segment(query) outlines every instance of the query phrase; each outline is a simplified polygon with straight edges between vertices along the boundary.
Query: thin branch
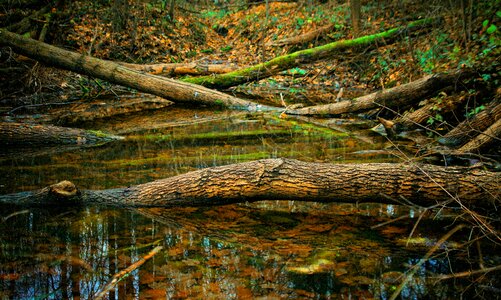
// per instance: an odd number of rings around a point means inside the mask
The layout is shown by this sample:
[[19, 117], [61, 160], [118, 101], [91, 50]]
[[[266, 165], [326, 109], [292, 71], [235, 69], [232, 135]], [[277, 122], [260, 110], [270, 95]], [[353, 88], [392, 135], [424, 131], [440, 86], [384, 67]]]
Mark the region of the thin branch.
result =
[[461, 224], [456, 226], [441, 238], [426, 254], [416, 265], [412, 267], [411, 271], [410, 271], [402, 282], [397, 288], [390, 298], [390, 300], [394, 300], [398, 297], [402, 290], [408, 282], [417, 271], [430, 257], [438, 248], [456, 232], [465, 227], [465, 225]]
[[131, 272], [138, 268], [148, 260], [164, 248], [161, 246], [157, 246], [150, 252], [145, 256], [136, 262], [125, 269], [115, 274], [109, 282], [99, 291], [94, 295], [94, 299], [99, 300], [104, 299], [108, 292], [114, 288], [118, 283], [120, 281], [124, 278], [128, 276]]
[[470, 271], [466, 271], [458, 273], [447, 275], [442, 275], [435, 277], [439, 280], [441, 280], [453, 278], [466, 277], [478, 274], [483, 274], [494, 271], [501, 270], [501, 265], [497, 265], [497, 266], [487, 268], [483, 268], [476, 270]]

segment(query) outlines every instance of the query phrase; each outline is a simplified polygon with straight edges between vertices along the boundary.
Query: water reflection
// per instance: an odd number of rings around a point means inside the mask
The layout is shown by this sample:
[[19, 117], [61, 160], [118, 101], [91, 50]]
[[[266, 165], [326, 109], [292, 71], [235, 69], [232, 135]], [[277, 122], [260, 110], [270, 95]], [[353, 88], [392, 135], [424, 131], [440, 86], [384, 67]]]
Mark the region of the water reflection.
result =
[[[304, 206], [298, 209], [289, 201], [270, 201], [265, 203], [207, 208], [165, 209], [142, 209], [138, 211], [124, 211], [92, 207], [68, 212], [58, 211], [33, 210], [28, 214], [19, 214], [0, 224], [0, 296], [13, 299], [44, 298], [50, 299], [75, 298], [91, 299], [113, 276], [145, 255], [156, 245], [162, 244], [164, 249], [145, 264], [125, 278], [109, 294], [110, 299], [138, 298], [187, 298], [244, 299], [260, 297], [297, 298], [331, 298], [348, 297], [387, 298], [402, 279], [409, 265], [415, 265], [425, 252], [426, 247], [410, 249], [397, 246], [396, 240], [407, 235], [412, 228], [412, 222], [401, 222], [397, 225], [404, 232], [389, 236], [382, 230], [370, 230], [374, 218], [384, 220], [388, 208], [352, 208], [352, 213], [346, 213], [346, 207], [330, 204]], [[422, 265], [401, 294], [405, 299], [418, 299], [431, 296], [436, 299], [447, 299], [456, 296], [457, 290], [450, 288], [446, 283], [432, 280], [433, 274], [450, 273], [451, 258], [437, 257]], [[12, 214], [12, 208], [2, 208], [2, 214]], [[370, 209], [371, 218], [364, 217]], [[390, 210], [400, 210], [397, 205]]]
[[[94, 207], [86, 207], [73, 210], [17, 210], [13, 207], [0, 207], [0, 298], [17, 299], [91, 299], [114, 275], [140, 259], [158, 244], [165, 248], [145, 264], [130, 273], [109, 294], [109, 299], [148, 298], [195, 299], [312, 298], [388, 298], [407, 272], [446, 231], [440, 222], [443, 217], [450, 224], [446, 211], [434, 212], [431, 227], [424, 217], [414, 232], [413, 226], [423, 211], [395, 205], [361, 205], [306, 203], [294, 201], [263, 201], [258, 203], [205, 208], [119, 210]], [[37, 189], [68, 178], [82, 188], [101, 189], [132, 185], [170, 176], [200, 168], [271, 157], [287, 157], [310, 161], [355, 162], [398, 161], [396, 157], [384, 150], [384, 140], [369, 136], [357, 136], [289, 120], [253, 115], [197, 111], [198, 120], [193, 122], [193, 111], [185, 110], [185, 124], [178, 126], [183, 113], [178, 110], [172, 115], [159, 114], [90, 124], [114, 133], [128, 135], [127, 140], [90, 148], [61, 148], [18, 150], [0, 149], [0, 194]], [[402, 293], [403, 298], [414, 299], [428, 297], [439, 299], [455, 298], [468, 283], [432, 280], [433, 274], [473, 269], [474, 253], [469, 256], [438, 256], [421, 266]], [[500, 263], [496, 249], [485, 249], [484, 254], [495, 265]], [[443, 249], [455, 249], [454, 241], [448, 241]]]
[[175, 122], [159, 127], [163, 119], [187, 112], [179, 110], [167, 116], [159, 112], [160, 116], [151, 115], [120, 120], [108, 120], [102, 124], [96, 123], [92, 129], [106, 130], [114, 134], [127, 133], [127, 140], [114, 142], [100, 146], [83, 148], [67, 148], [63, 147], [36, 149], [0, 149], [0, 171], [4, 176], [0, 184], [0, 194], [36, 189], [63, 180], [68, 179], [83, 188], [96, 189], [133, 185], [171, 176], [197, 169], [265, 158], [285, 157], [311, 161], [323, 161], [342, 162], [367, 160], [367, 154], [374, 161], [395, 161], [399, 159], [387, 152], [363, 153], [369, 149], [383, 149], [384, 139], [373, 136], [369, 142], [342, 132], [281, 119], [271, 116], [265, 117], [261, 115], [238, 115], [199, 124], [189, 119], [184, 126], [175, 126]]

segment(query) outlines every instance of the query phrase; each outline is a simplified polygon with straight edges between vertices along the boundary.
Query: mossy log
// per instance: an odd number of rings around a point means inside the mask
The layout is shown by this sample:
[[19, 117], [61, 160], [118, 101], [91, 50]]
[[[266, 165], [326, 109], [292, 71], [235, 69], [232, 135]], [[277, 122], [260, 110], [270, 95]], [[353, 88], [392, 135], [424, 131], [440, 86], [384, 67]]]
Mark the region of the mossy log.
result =
[[280, 72], [297, 66], [302, 64], [320, 60], [328, 57], [343, 50], [370, 46], [382, 41], [389, 42], [390, 40], [407, 36], [411, 32], [428, 27], [437, 21], [435, 19], [429, 18], [412, 22], [404, 26], [391, 29], [387, 31], [354, 39], [338, 41], [317, 47], [303, 50], [275, 58], [269, 61], [246, 68], [225, 74], [186, 78], [183, 81], [202, 85], [213, 88], [226, 88], [248, 82], [263, 79], [279, 73]]
[[6, 45], [12, 47], [14, 51], [46, 64], [109, 81], [110, 82], [162, 97], [173, 102], [192, 103], [230, 107], [236, 109], [255, 111], [256, 110], [277, 110], [276, 108], [264, 106], [194, 84], [189, 83], [154, 75], [146, 74], [125, 67], [117, 63], [96, 58], [87, 55], [69, 51], [16, 34], [4, 29], [0, 29], [0, 45]]
[[124, 139], [122, 137], [117, 136], [95, 131], [47, 125], [41, 125], [21, 123], [16, 123], [0, 122], [0, 139], [2, 146], [31, 146], [54, 145], [86, 145], [110, 142], [110, 141]]
[[334, 103], [307, 107], [299, 109], [286, 111], [287, 114], [300, 115], [335, 115], [347, 113], [351, 113], [381, 107], [395, 108], [399, 106], [404, 106], [409, 105], [416, 101], [432, 95], [452, 84], [456, 82], [461, 77], [467, 73], [460, 71], [456, 71], [448, 74], [442, 73], [433, 75], [429, 75], [409, 83], [373, 93], [350, 100]]
[[446, 167], [412, 164], [344, 164], [310, 163], [289, 159], [265, 159], [261, 160], [203, 169], [168, 178], [130, 187], [98, 191], [80, 190], [67, 180], [37, 191], [0, 196], [0, 202], [23, 205], [68, 205], [97, 203], [127, 207], [154, 207], [205, 206], [264, 200], [291, 200], [329, 202], [346, 202], [351, 203], [366, 202], [397, 203], [403, 199], [407, 203], [428, 207], [438, 204], [448, 204], [459, 206], [491, 208], [500, 205], [500, 186], [501, 173], [490, 172], [478, 168]]

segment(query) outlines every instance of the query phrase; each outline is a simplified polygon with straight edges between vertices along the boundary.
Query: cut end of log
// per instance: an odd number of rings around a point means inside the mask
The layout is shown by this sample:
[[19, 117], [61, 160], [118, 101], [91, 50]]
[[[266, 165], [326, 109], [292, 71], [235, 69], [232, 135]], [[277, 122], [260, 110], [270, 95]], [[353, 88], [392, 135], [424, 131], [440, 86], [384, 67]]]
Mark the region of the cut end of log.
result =
[[54, 195], [54, 196], [63, 197], [69, 197], [74, 196], [77, 194], [78, 190], [75, 185], [72, 182], [65, 180], [58, 183], [51, 185], [49, 188], [50, 193]]

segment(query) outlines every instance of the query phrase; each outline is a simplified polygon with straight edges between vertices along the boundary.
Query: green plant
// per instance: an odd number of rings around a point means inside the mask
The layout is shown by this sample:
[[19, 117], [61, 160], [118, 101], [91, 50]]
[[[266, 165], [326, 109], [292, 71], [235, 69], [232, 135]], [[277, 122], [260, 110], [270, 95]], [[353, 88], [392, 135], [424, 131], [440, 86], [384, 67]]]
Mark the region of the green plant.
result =
[[221, 50], [223, 52], [227, 52], [231, 50], [232, 50], [233, 47], [230, 45], [226, 45], [228, 46], [221, 47], [220, 51]]
[[206, 48], [208, 49], [203, 49], [200, 51], [201, 53], [212, 54], [214, 51], [214, 49], [210, 48]]
[[298, 17], [297, 19], [296, 17], [296, 29], [299, 29], [304, 25], [305, 21], [303, 18]]
[[436, 122], [443, 122], [444, 119], [443, 118], [441, 114], [437, 113], [433, 116], [430, 116], [428, 120], [427, 119], [427, 124], [430, 125], [436, 124], [434, 123]]
[[485, 106], [483, 105], [481, 105], [466, 111], [465, 117], [470, 118], [474, 116], [485, 109]]
[[306, 74], [307, 72], [306, 70], [296, 67], [289, 70], [289, 72], [290, 74], [295, 75], [301, 75], [301, 76]]
[[443, 98], [447, 95], [445, 93], [441, 92], [435, 99], [436, 103], [431, 109], [431, 111], [435, 113], [434, 115], [429, 117], [427, 121], [427, 124], [431, 126], [432, 124], [433, 126], [436, 122], [440, 122], [440, 123], [444, 122], [444, 118], [443, 117], [440, 113], [442, 109], [440, 104], [443, 102]]

